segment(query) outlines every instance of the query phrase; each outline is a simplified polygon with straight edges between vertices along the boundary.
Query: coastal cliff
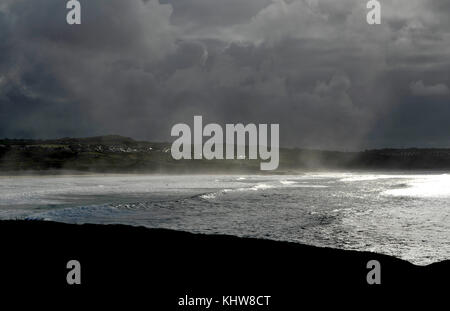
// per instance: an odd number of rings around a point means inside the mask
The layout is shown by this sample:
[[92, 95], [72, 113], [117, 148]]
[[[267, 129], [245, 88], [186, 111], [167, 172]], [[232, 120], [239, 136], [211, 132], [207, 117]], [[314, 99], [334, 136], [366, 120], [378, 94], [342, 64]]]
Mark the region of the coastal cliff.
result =
[[[57, 292], [77, 300], [84, 299], [93, 294], [107, 296], [110, 302], [130, 298], [132, 302], [143, 301], [152, 306], [163, 306], [156, 310], [186, 310], [177, 305], [178, 298], [188, 296], [210, 296], [218, 299], [224, 295], [271, 295], [271, 305], [260, 310], [283, 310], [309, 302], [338, 306], [351, 304], [355, 296], [375, 301], [391, 296], [399, 299], [417, 292], [424, 298], [428, 294], [446, 290], [450, 273], [450, 261], [424, 266], [416, 266], [403, 260], [380, 254], [313, 247], [301, 244], [218, 235], [202, 235], [176, 231], [117, 225], [77, 225], [38, 221], [0, 221], [0, 233], [2, 237], [1, 275], [10, 292], [53, 293]], [[71, 260], [78, 260], [81, 265], [81, 285], [68, 285], [66, 281], [67, 262]], [[369, 260], [377, 260], [381, 266], [381, 285], [369, 285], [365, 279], [369, 270], [366, 266]], [[213, 310], [254, 310], [246, 308], [216, 308]]]

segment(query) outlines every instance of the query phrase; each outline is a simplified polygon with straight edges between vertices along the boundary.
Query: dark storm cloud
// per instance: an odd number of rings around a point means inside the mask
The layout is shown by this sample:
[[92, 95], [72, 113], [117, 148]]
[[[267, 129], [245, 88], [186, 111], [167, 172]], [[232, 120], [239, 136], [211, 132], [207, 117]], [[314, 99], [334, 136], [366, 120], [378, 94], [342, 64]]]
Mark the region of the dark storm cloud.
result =
[[270, 4], [272, 0], [248, 0], [244, 1], [240, 0], [224, 0], [220, 1], [202, 0], [161, 0], [160, 3], [169, 4], [173, 7], [174, 11], [172, 15], [172, 21], [174, 24], [178, 24], [184, 27], [188, 26], [193, 28], [209, 26], [209, 27], [228, 26], [247, 22], [261, 10]]
[[365, 1], [353, 0], [251, 0], [247, 1], [175, 0], [106, 0], [82, 1], [82, 26], [68, 26], [65, 22], [65, 2], [60, 0], [12, 1], [3, 0], [0, 6], [0, 136], [48, 137], [90, 135], [114, 133], [152, 140], [168, 140], [171, 126], [179, 122], [192, 122], [193, 114], [202, 114], [206, 122], [280, 123], [280, 138], [283, 145], [337, 149], [416, 145], [448, 145], [449, 122], [443, 122], [449, 114], [450, 24], [447, 18], [450, 8], [438, 0], [382, 1], [383, 18], [381, 26], [367, 26]]

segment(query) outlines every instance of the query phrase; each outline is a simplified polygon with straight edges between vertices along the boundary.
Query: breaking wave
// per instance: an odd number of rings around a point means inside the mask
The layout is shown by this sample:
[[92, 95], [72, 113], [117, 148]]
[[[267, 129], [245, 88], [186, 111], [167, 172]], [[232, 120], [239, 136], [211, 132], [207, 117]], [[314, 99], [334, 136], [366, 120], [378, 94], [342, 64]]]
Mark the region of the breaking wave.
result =
[[214, 192], [203, 194], [199, 196], [201, 198], [206, 200], [210, 200], [215, 199], [219, 196], [232, 192], [253, 191], [263, 190], [268, 189], [276, 187], [275, 186], [263, 183], [261, 183], [251, 187], [244, 187], [229, 189], [224, 189]]

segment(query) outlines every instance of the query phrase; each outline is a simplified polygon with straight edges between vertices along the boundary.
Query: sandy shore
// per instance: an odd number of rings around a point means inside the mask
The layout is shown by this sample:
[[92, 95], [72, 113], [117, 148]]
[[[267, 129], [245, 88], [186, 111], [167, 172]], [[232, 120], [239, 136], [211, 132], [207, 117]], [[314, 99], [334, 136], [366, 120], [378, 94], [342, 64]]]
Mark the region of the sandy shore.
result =
[[[93, 293], [101, 297], [100, 293], [105, 293], [109, 297], [121, 298], [132, 297], [133, 302], [143, 299], [160, 310], [195, 310], [178, 307], [177, 300], [188, 295], [201, 297], [210, 296], [218, 299], [225, 295], [271, 295], [271, 305], [266, 308], [260, 307], [252, 310], [283, 310], [287, 307], [298, 305], [299, 299], [317, 301], [318, 297], [341, 297], [327, 302], [347, 304], [354, 295], [370, 298], [414, 292], [427, 293], [446, 289], [450, 273], [450, 261], [422, 267], [385, 255], [320, 248], [291, 243], [241, 238], [226, 236], [198, 235], [181, 232], [115, 225], [74, 225], [35, 221], [0, 221], [0, 232], [2, 239], [1, 280], [9, 285], [9, 290], [22, 293], [33, 292], [76, 294], [77, 300]], [[74, 259], [81, 263], [81, 285], [68, 285], [66, 281], [67, 262]], [[381, 285], [368, 285], [366, 279], [369, 270], [365, 266], [369, 260], [378, 260], [381, 265]], [[250, 310], [227, 307], [216, 310]]]

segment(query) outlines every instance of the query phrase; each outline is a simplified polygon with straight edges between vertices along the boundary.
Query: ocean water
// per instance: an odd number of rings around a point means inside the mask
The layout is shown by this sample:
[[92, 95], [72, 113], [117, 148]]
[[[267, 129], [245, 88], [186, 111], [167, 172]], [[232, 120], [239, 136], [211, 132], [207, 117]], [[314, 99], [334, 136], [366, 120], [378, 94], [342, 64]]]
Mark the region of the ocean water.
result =
[[166, 228], [201, 233], [214, 233], [288, 241], [320, 246], [384, 253], [398, 257], [420, 265], [424, 265], [450, 258], [450, 175], [433, 173], [415, 174], [395, 173], [331, 173], [308, 173], [297, 175], [268, 176], [250, 175], [186, 175], [180, 176], [138, 175], [43, 176], [17, 177], [0, 177], [0, 219], [37, 219], [73, 223], [125, 224], [159, 228]]

